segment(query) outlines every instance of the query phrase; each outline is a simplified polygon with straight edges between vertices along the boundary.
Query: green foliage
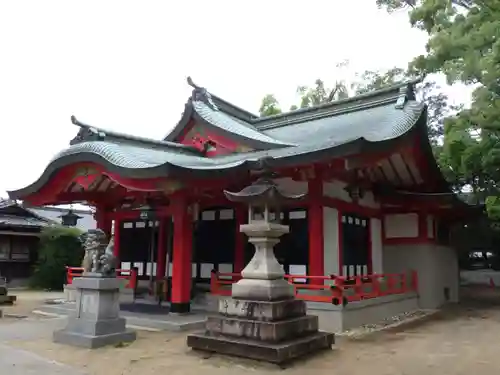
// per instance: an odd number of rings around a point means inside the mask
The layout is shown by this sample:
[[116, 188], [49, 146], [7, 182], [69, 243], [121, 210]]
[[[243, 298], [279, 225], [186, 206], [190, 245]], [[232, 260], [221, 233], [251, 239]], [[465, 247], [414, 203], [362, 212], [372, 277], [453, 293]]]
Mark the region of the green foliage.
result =
[[270, 116], [282, 113], [278, 102], [274, 95], [270, 94], [267, 94], [262, 100], [260, 108], [259, 107], [259, 112], [261, 116]]
[[[324, 81], [318, 78], [312, 87], [305, 85], [298, 86], [296, 92], [299, 98], [299, 105], [292, 105], [289, 110], [292, 111], [302, 108], [306, 108], [315, 106], [337, 100], [344, 99], [349, 97], [349, 91], [346, 82], [342, 80], [337, 80], [333, 88], [329, 88], [325, 87]], [[262, 99], [259, 111], [261, 116], [269, 116], [278, 114], [282, 112], [281, 108], [277, 99], [272, 94], [268, 94]], [[348, 66], [348, 60], [335, 65], [339, 69]]]
[[80, 266], [84, 252], [79, 237], [82, 232], [75, 228], [70, 228], [59, 226], [52, 226], [44, 229], [41, 234], [38, 252], [38, 261], [35, 267], [35, 270], [31, 280], [31, 287], [53, 290], [61, 290], [66, 281], [66, 273], [65, 266]]
[[[428, 33], [427, 53], [414, 59], [410, 64], [411, 71], [421, 74], [444, 73], [449, 83], [459, 82], [476, 85], [470, 108], [461, 110], [457, 115], [446, 118], [445, 125], [443, 152], [442, 157], [456, 175], [455, 183], [457, 187], [470, 185], [474, 193], [480, 197], [485, 198], [490, 216], [500, 220], [500, 202], [498, 189], [500, 181], [499, 163], [500, 159], [500, 2], [496, 0], [411, 0], [410, 21], [412, 25]], [[387, 0], [377, 0], [377, 4], [391, 11], [408, 6], [409, 1]]]

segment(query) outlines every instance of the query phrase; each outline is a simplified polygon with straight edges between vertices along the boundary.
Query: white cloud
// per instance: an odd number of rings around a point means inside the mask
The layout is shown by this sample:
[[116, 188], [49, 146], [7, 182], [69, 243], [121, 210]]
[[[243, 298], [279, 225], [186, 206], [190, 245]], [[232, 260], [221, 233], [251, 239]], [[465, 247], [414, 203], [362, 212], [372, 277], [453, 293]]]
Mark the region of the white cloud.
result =
[[179, 119], [190, 90], [184, 79], [190, 74], [196, 82], [239, 106], [256, 111], [264, 94], [273, 92], [286, 104], [293, 102], [296, 85], [311, 83], [320, 76], [330, 83], [338, 78], [334, 68], [336, 63], [345, 59], [350, 60], [349, 76], [356, 71], [404, 66], [414, 56], [423, 52], [426, 36], [410, 28], [405, 13], [389, 15], [375, 7], [375, 0], [275, 1], [256, 0], [252, 1], [125, 1], [20, 0], [0, 3], [0, 123], [2, 127], [0, 195], [4, 190], [21, 188], [31, 183], [40, 175], [52, 156], [66, 146], [77, 130], [70, 122], [71, 115], [91, 124], [123, 132], [158, 138], [164, 135]]

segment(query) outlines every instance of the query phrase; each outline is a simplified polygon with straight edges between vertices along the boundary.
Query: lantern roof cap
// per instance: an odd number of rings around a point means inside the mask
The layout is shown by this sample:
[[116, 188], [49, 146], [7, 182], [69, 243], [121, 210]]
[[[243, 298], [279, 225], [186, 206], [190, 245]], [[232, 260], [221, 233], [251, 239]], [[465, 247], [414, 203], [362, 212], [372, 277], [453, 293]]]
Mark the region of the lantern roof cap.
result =
[[260, 177], [250, 185], [237, 192], [231, 192], [224, 189], [224, 193], [227, 199], [233, 202], [252, 204], [271, 204], [286, 201], [295, 201], [304, 198], [307, 194], [293, 194], [286, 191], [276, 183], [274, 179], [278, 176], [270, 167], [270, 158], [263, 158], [259, 160], [255, 169], [259, 173]]

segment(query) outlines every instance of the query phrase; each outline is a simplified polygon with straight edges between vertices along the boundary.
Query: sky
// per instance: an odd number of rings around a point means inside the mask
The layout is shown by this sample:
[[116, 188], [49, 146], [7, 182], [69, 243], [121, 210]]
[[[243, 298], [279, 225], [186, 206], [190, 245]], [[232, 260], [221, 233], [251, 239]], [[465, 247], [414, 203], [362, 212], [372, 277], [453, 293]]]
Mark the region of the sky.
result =
[[[70, 121], [71, 115], [94, 126], [125, 133], [160, 139], [178, 122], [191, 91], [186, 82], [187, 76], [213, 93], [245, 109], [257, 112], [263, 95], [273, 92], [285, 108], [296, 101], [295, 93], [297, 85], [312, 84], [317, 77], [332, 85], [338, 79], [352, 80], [356, 72], [406, 66], [408, 61], [425, 51], [426, 34], [410, 27], [405, 11], [389, 15], [376, 7], [375, 0], [311, 0], [307, 1], [283, 0], [226, 1], [222, 0], [159, 1], [97, 0], [17, 0], [0, 2], [0, 112], [2, 173], [0, 179], [0, 197], [6, 197], [5, 191], [25, 187], [37, 179], [54, 155], [67, 146], [78, 130]], [[468, 101], [470, 91], [460, 86], [446, 89], [456, 103]], [[348, 68], [337, 69], [335, 64], [349, 60]]]

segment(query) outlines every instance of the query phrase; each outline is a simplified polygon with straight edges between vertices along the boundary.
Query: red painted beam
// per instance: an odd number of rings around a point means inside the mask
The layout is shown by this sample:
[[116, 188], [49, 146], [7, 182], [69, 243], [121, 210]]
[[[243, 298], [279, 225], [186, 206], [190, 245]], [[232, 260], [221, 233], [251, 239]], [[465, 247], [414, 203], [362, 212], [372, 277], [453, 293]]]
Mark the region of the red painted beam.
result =
[[323, 196], [322, 201], [323, 205], [327, 207], [335, 208], [340, 211], [345, 212], [350, 212], [358, 214], [363, 216], [379, 218], [381, 215], [381, 210], [379, 209], [363, 206], [353, 202], [348, 202], [338, 198], [329, 197], [327, 196]]
[[43, 186], [38, 192], [29, 196], [23, 197], [23, 200], [30, 204], [34, 206], [39, 206], [54, 202], [56, 194], [65, 189], [74, 177], [76, 171], [75, 166], [69, 166], [60, 169], [59, 171], [55, 173], [48, 183]]
[[[147, 192], [164, 191], [170, 181], [166, 178], [142, 179], [135, 179], [125, 178], [105, 170], [102, 166], [94, 163], [75, 163], [75, 164], [62, 168], [37, 192], [22, 199], [35, 206], [49, 204], [66, 203], [66, 201], [57, 202], [58, 195], [62, 193], [72, 180], [79, 178], [78, 174], [80, 170], [87, 169], [91, 174], [100, 173], [107, 176], [113, 181], [126, 188], [132, 190]], [[67, 199], [68, 197], [61, 196], [60, 200]]]
[[[115, 220], [140, 220], [140, 210], [129, 210], [123, 209], [121, 210], [108, 213], [110, 217]], [[165, 218], [171, 216], [173, 211], [172, 207], [157, 206], [159, 207], [155, 207], [155, 215], [159, 218]]]

